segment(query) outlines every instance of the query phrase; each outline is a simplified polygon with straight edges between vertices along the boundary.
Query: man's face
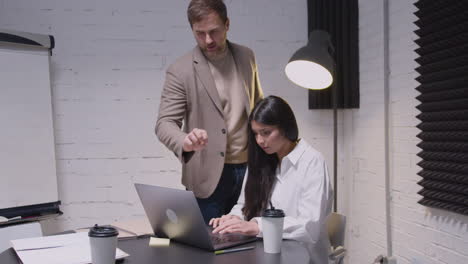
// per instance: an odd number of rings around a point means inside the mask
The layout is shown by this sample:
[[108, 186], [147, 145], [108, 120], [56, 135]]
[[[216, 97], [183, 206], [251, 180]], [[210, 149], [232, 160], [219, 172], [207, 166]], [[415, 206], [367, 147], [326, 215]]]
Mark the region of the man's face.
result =
[[216, 12], [211, 12], [201, 20], [193, 23], [192, 28], [193, 33], [197, 43], [200, 48], [205, 55], [209, 59], [215, 59], [225, 51], [226, 47], [227, 32], [229, 28], [229, 19], [224, 24]]

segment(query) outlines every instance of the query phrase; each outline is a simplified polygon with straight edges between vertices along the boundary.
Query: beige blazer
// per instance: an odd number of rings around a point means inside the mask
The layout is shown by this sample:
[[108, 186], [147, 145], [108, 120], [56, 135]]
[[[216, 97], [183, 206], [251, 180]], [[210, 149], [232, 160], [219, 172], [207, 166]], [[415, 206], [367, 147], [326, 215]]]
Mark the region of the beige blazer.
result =
[[[188, 190], [192, 190], [197, 198], [207, 198], [213, 193], [219, 181], [224, 164], [227, 139], [226, 128], [221, 101], [205, 56], [197, 46], [189, 53], [179, 58], [167, 69], [166, 78], [161, 97], [158, 117], [155, 130], [158, 138], [165, 146], [172, 150], [182, 163], [182, 183]], [[238, 71], [239, 77], [243, 80], [245, 89], [245, 110], [248, 115], [257, 101], [264, 96], [259, 81], [256, 62], [252, 50], [243, 46], [228, 42], [228, 46], [232, 53]], [[189, 153], [182, 153], [183, 141], [186, 135], [194, 128], [206, 129], [208, 136], [208, 144], [203, 150]]]

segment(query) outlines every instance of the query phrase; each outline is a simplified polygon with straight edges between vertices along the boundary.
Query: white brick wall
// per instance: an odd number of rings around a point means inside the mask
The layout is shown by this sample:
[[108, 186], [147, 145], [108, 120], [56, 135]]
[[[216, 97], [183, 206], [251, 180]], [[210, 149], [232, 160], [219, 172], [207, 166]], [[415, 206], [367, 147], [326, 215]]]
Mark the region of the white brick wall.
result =
[[[158, 142], [153, 131], [166, 67], [177, 57], [190, 50], [195, 44], [186, 16], [187, 1], [139, 0], [135, 1], [111, 0], [94, 1], [18, 0], [0, 0], [0, 28], [48, 34], [55, 36], [56, 44], [52, 58], [52, 84], [59, 191], [64, 216], [47, 224], [46, 233], [144, 215], [133, 187], [133, 182], [144, 182], [169, 186], [180, 187], [180, 165], [175, 156]], [[305, 90], [294, 87], [283, 74], [283, 68], [293, 51], [306, 43], [307, 26], [306, 2], [300, 0], [276, 1], [267, 0], [259, 1], [226, 1], [231, 22], [229, 37], [232, 41], [247, 45], [256, 51], [265, 93], [282, 95], [288, 100], [301, 99], [295, 106], [298, 112], [306, 108], [307, 102], [301, 98], [307, 94]], [[320, 114], [311, 115], [306, 111], [297, 115], [299, 120], [314, 119]], [[330, 136], [323, 136], [315, 141], [327, 146]]]
[[[418, 102], [415, 98], [419, 93], [414, 89], [419, 84], [413, 79], [418, 75], [413, 69], [418, 66], [414, 60], [417, 56], [414, 50], [418, 47], [412, 42], [417, 36], [412, 32], [417, 29], [413, 23], [416, 19], [414, 1], [400, 0], [389, 0], [390, 27], [389, 46], [390, 60], [391, 164], [392, 218], [393, 253], [397, 258], [399, 263], [468, 263], [468, 217], [420, 206], [417, 202], [421, 197], [417, 193], [421, 188], [416, 184], [421, 178], [416, 174], [420, 169], [417, 165], [418, 159], [416, 154], [421, 150], [415, 146], [418, 142], [416, 136], [420, 131], [415, 127], [419, 122], [415, 117], [418, 113], [416, 106]], [[357, 110], [347, 111], [344, 122], [346, 134], [344, 140], [347, 144], [344, 151], [350, 154], [347, 165], [351, 173], [346, 174], [344, 182], [347, 201], [343, 207], [349, 218], [347, 246], [350, 250], [348, 263], [368, 263], [379, 254], [386, 254], [384, 170], [383, 45], [383, 1], [367, 0], [359, 0], [360, 20], [359, 24], [360, 36], [361, 107]]]
[[[133, 188], [134, 181], [180, 187], [180, 165], [173, 155], [157, 141], [153, 131], [165, 69], [175, 58], [192, 48], [194, 42], [185, 14], [188, 1], [137, 0], [133, 1], [115, 0], [65, 0], [0, 0], [0, 28], [55, 35], [56, 43], [52, 60], [52, 83], [59, 189], [64, 215], [57, 220], [48, 222], [46, 228], [49, 233], [88, 225], [141, 216], [143, 212]], [[418, 199], [416, 143], [416, 91], [413, 35], [414, 7], [408, 0], [390, 0], [390, 40], [392, 147], [392, 195], [393, 247], [399, 263], [468, 263], [468, 221], [467, 217], [436, 210], [428, 210], [416, 203]], [[386, 252], [384, 181], [383, 41], [382, 2], [373, 0], [360, 0], [359, 5], [360, 10], [361, 108], [340, 113], [339, 146], [340, 180], [339, 207], [348, 217], [347, 247], [349, 248], [348, 263], [369, 263], [378, 255]], [[332, 111], [307, 111], [306, 91], [292, 85], [284, 76], [283, 68], [292, 53], [307, 42], [306, 0], [226, 0], [231, 23], [229, 37], [232, 41], [249, 46], [255, 51], [259, 63], [260, 77], [266, 94], [280, 95], [290, 102], [296, 113], [302, 135], [326, 156], [332, 174]]]

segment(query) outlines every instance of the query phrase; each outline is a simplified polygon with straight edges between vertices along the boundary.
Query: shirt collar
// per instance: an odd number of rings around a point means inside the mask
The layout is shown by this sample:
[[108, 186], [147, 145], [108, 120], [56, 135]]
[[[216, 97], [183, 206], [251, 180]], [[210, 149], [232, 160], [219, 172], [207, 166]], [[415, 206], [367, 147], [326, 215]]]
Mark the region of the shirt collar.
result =
[[281, 160], [281, 170], [279, 166], [276, 170], [277, 178], [280, 182], [284, 176], [284, 172], [287, 171], [290, 166], [295, 166], [299, 160], [306, 150], [307, 144], [304, 139], [300, 139], [300, 140], [293, 150]]
[[298, 143], [292, 151], [286, 156], [282, 159], [285, 159], [289, 160], [292, 165], [296, 165], [296, 164], [305, 151], [307, 145], [304, 139], [299, 139], [299, 141]]

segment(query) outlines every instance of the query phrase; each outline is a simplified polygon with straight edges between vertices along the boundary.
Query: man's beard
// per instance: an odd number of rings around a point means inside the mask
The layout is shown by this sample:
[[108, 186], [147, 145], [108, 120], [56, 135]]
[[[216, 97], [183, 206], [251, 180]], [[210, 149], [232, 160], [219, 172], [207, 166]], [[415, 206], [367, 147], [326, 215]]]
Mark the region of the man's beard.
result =
[[227, 45], [227, 44], [225, 41], [222, 46], [218, 48], [213, 52], [209, 52], [207, 48], [202, 49], [202, 51], [206, 57], [210, 60], [217, 60], [223, 58], [226, 53]]

